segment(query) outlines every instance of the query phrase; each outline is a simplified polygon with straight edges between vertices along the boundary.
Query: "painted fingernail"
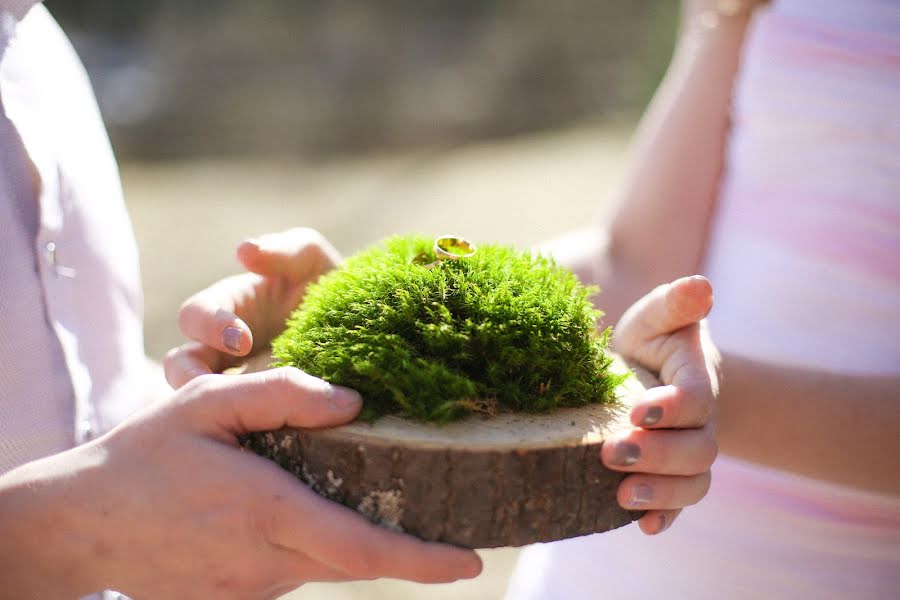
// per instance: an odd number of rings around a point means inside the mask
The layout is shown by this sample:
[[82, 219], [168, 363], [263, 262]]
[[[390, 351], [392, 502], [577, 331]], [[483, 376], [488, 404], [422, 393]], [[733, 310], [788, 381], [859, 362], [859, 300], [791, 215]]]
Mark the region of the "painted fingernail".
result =
[[646, 411], [644, 416], [640, 422], [641, 426], [651, 426], [657, 424], [662, 419], [663, 413], [663, 408], [660, 406], [651, 406]]
[[644, 484], [633, 485], [632, 488], [630, 502], [631, 506], [641, 506], [649, 504], [653, 499], [653, 489], [651, 486]]
[[330, 385], [331, 391], [330, 400], [337, 408], [343, 411], [352, 408], [358, 408], [362, 403], [362, 399], [359, 393], [354, 390], [342, 386]]
[[224, 329], [222, 333], [222, 343], [227, 349], [233, 352], [239, 352], [243, 331], [239, 328], [231, 326]]
[[636, 444], [629, 442], [621, 442], [614, 446], [612, 457], [610, 461], [612, 465], [619, 466], [631, 466], [639, 461], [641, 452], [640, 447]]
[[657, 533], [661, 533], [667, 529], [670, 523], [668, 518], [666, 514], [664, 513], [659, 515], [659, 528]]

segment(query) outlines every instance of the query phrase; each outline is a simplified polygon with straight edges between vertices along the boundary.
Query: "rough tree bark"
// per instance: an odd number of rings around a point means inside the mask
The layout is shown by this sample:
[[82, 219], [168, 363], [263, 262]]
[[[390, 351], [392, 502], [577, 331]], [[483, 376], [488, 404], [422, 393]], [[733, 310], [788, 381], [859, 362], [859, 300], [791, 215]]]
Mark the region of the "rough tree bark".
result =
[[[589, 406], [576, 409], [561, 409], [545, 416], [506, 412], [490, 418], [477, 416], [443, 426], [417, 423], [394, 417], [384, 417], [372, 424], [356, 423], [328, 430], [287, 429], [250, 435], [245, 440], [245, 447], [278, 463], [323, 496], [357, 510], [376, 523], [423, 538], [471, 548], [514, 546], [557, 540], [610, 530], [628, 524], [643, 513], [621, 509], [616, 500], [616, 489], [626, 474], [607, 470], [599, 460], [599, 446], [610, 433], [629, 427], [628, 408], [644, 388], [659, 384], [652, 375], [636, 367], [636, 374], [622, 387], [619, 407]], [[628, 368], [617, 360], [618, 369]]]

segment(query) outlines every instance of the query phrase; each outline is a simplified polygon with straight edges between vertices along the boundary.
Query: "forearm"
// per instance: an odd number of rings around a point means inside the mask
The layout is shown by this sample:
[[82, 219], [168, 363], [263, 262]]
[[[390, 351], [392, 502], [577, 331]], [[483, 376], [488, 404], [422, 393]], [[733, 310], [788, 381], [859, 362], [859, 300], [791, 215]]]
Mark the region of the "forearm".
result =
[[607, 259], [616, 274], [640, 272], [646, 281], [642, 294], [663, 282], [698, 272], [705, 250], [708, 226], [719, 190], [729, 129], [732, 91], [751, 10], [747, 9], [737, 15], [720, 17], [714, 27], [705, 27], [702, 20], [717, 3], [704, 1], [685, 2], [682, 29], [671, 64], [642, 120], [633, 140], [629, 165], [618, 196], [618, 208], [610, 227]]
[[900, 377], [851, 376], [766, 364], [731, 355], [724, 355], [722, 365], [723, 377], [720, 396], [719, 442], [722, 452], [738, 458], [822, 480], [884, 493], [900, 494], [900, 478], [896, 476], [900, 451]]
[[698, 27], [700, 16], [716, 5], [712, 1], [685, 2], [682, 31], [673, 60], [660, 87], [640, 123], [630, 149], [629, 166], [613, 202], [617, 209], [600, 224], [561, 237], [543, 246], [563, 264], [575, 270], [583, 282], [601, 286], [597, 304], [607, 313], [605, 324], [613, 325], [628, 306], [659, 284], [699, 272], [710, 218], [717, 195], [729, 125], [730, 98], [750, 10], [721, 19], [714, 29]]
[[76, 449], [56, 456], [32, 462], [0, 476], [0, 582], [0, 599], [39, 598], [75, 598], [97, 591], [101, 586], [92, 580], [93, 569], [89, 568], [90, 560], [98, 561], [95, 554], [104, 550], [95, 535], [87, 533], [93, 518], [81, 513], [84, 498], [73, 492], [75, 476], [83, 470], [75, 466], [81, 460], [74, 454], [85, 455], [85, 451]]

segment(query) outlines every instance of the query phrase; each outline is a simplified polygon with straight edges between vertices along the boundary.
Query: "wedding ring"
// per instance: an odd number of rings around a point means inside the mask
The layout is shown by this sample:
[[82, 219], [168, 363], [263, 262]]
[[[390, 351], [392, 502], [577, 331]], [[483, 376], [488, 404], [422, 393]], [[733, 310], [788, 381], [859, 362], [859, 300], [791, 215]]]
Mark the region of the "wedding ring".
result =
[[447, 235], [443, 235], [435, 239], [432, 250], [437, 260], [427, 264], [423, 264], [427, 258], [427, 253], [423, 252], [416, 256], [411, 263], [418, 264], [426, 269], [431, 269], [438, 265], [445, 260], [456, 260], [473, 256], [476, 252], [477, 248], [474, 244], [465, 238], [459, 236]]
[[465, 238], [449, 235], [444, 235], [435, 239], [433, 249], [436, 257], [440, 260], [456, 260], [462, 258], [467, 258], [473, 256], [477, 249], [475, 245]]

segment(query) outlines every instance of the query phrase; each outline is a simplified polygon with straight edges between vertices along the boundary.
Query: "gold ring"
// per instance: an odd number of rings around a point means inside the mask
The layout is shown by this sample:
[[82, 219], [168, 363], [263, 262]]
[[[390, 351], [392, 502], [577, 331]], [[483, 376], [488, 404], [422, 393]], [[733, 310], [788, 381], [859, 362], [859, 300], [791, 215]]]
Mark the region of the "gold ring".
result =
[[476, 252], [477, 248], [473, 243], [463, 237], [448, 235], [444, 235], [435, 239], [433, 249], [436, 257], [440, 260], [456, 260], [473, 256]]
[[438, 265], [445, 260], [456, 260], [473, 256], [476, 252], [477, 248], [473, 243], [466, 239], [459, 236], [447, 235], [436, 237], [432, 249], [437, 260], [424, 265], [428, 258], [427, 252], [423, 252], [416, 256], [411, 262], [417, 264], [426, 269], [431, 269]]

